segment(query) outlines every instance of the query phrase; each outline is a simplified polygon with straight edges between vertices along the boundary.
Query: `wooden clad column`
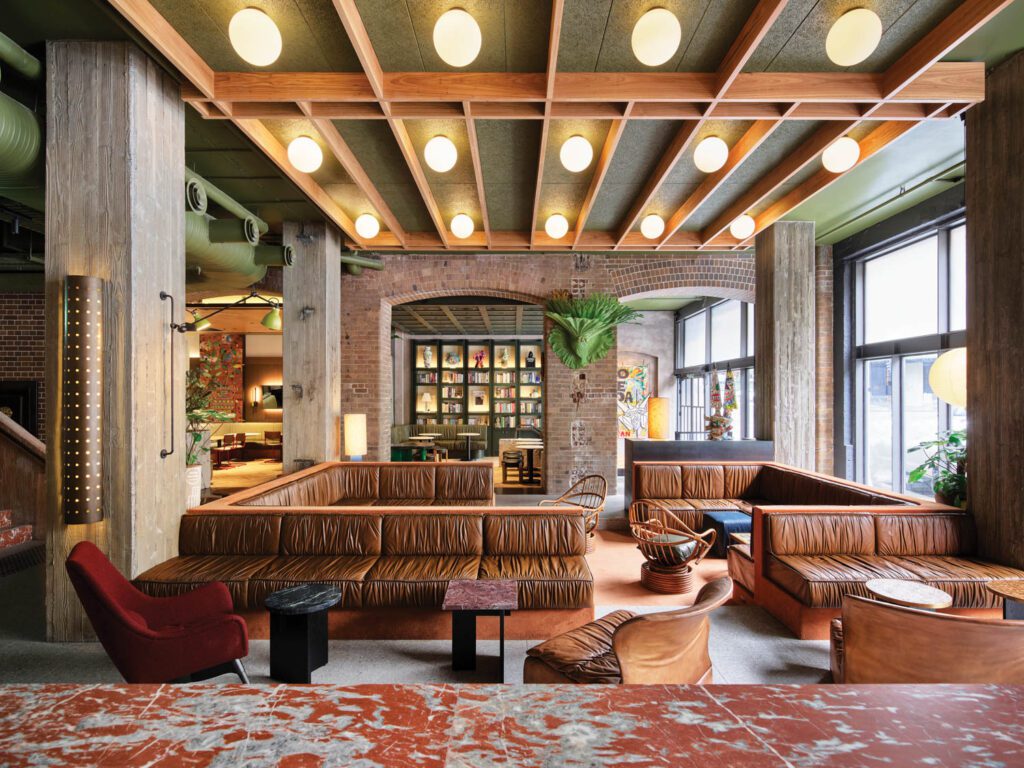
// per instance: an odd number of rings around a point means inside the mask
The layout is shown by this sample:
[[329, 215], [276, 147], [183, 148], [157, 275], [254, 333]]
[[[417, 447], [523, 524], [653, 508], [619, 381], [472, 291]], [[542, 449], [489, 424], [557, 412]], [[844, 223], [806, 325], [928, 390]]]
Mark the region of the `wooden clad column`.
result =
[[[174, 295], [179, 313], [184, 303], [184, 110], [177, 83], [136, 47], [128, 43], [52, 42], [47, 44], [46, 242], [47, 522], [47, 636], [55, 641], [81, 641], [94, 635], [65, 572], [65, 558], [76, 542], [90, 539], [106, 552], [117, 569], [129, 577], [177, 554], [178, 521], [185, 508], [184, 463], [184, 373], [187, 357], [183, 336], [172, 339], [170, 305], [158, 296], [162, 290]], [[92, 275], [105, 281], [103, 344], [104, 383], [101, 409], [103, 522], [65, 526], [61, 508], [62, 425], [61, 367], [62, 293], [66, 275]], [[163, 459], [160, 450], [173, 446], [175, 452]], [[173, 353], [175, 380], [170, 379]]]
[[816, 330], [815, 292], [816, 276], [814, 225], [809, 222], [778, 222], [757, 235], [755, 242], [756, 285], [755, 314], [755, 432], [757, 439], [774, 440], [776, 461], [812, 470], [815, 470]]
[[283, 233], [284, 243], [292, 246], [295, 253], [295, 265], [284, 269], [283, 354], [284, 407], [283, 414], [283, 459], [285, 473], [295, 471], [303, 460], [311, 460], [315, 463], [340, 459], [341, 400], [341, 329], [340, 296], [341, 292], [340, 233], [333, 225], [285, 222]]
[[976, 522], [979, 554], [984, 558], [1020, 568], [1024, 566], [1024, 460], [1024, 393], [1020, 384], [1024, 366], [1024, 328], [1021, 299], [1024, 294], [1024, 130], [1024, 54], [1019, 53], [987, 75], [987, 99], [967, 112], [966, 141], [967, 164], [966, 187], [967, 219], [967, 296], [969, 505]]

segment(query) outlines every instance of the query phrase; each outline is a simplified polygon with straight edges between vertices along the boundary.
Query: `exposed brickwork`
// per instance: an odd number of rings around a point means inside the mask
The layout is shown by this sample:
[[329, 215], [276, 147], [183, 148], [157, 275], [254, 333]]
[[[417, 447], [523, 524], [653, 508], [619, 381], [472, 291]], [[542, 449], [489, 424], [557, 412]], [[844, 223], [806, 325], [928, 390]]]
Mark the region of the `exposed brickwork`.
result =
[[834, 388], [833, 365], [833, 257], [831, 245], [816, 248], [815, 290], [816, 301], [816, 470], [828, 474], [834, 474], [833, 433], [833, 400]]
[[45, 330], [45, 302], [43, 294], [25, 293], [0, 294], [0, 381], [35, 381], [37, 385], [37, 436], [45, 442], [45, 376], [44, 372]]

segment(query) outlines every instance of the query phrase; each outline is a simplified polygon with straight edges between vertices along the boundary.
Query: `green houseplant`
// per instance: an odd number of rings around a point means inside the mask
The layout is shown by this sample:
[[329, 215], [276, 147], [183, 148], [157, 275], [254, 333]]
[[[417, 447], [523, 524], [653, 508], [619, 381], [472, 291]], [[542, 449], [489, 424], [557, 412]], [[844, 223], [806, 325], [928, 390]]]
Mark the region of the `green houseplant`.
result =
[[598, 292], [584, 297], [572, 297], [567, 292], [561, 291], [553, 294], [547, 305], [546, 316], [556, 323], [548, 335], [548, 341], [556, 355], [570, 369], [577, 370], [603, 358], [608, 354], [614, 341], [613, 331], [616, 326], [639, 319], [641, 313], [620, 303], [616, 297]]
[[918, 482], [926, 476], [931, 476], [936, 501], [965, 509], [967, 502], [967, 441], [965, 432], [955, 430], [941, 434], [934, 440], [923, 442], [908, 450], [908, 454], [919, 451], [925, 454], [925, 461], [910, 472], [908, 479], [911, 483]]

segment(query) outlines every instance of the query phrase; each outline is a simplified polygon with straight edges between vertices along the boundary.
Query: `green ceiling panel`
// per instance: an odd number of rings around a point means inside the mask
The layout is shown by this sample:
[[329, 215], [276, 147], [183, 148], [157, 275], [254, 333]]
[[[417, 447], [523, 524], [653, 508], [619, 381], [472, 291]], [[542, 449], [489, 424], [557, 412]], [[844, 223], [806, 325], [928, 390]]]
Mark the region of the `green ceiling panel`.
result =
[[[475, 183], [475, 176], [466, 126], [463, 120], [406, 120], [405, 125], [422, 166], [430, 187], [446, 225], [450, 223], [451, 218], [458, 213], [466, 213], [473, 218], [478, 228], [482, 228], [482, 218]], [[432, 138], [439, 135], [447, 137], [455, 144], [458, 154], [457, 162], [451, 170], [441, 173], [431, 170], [423, 159], [425, 145]]]
[[944, 60], [951, 61], [985, 61], [988, 67], [993, 67], [1024, 48], [1024, 0], [1015, 0], [1014, 2], [963, 43], [952, 51]]
[[122, 40], [128, 38], [127, 32], [114, 21], [115, 14], [109, 15], [81, 0], [27, 0], [20, 2], [13, 0], [3, 0], [0, 16], [0, 30], [20, 45], [41, 58], [46, 54], [41, 47], [46, 40]]
[[612, 5], [612, 0], [566, 0], [564, 5], [557, 64], [557, 70], [567, 72], [591, 72], [596, 70], [604, 35]]
[[544, 224], [549, 216], [558, 213], [564, 215], [569, 224], [570, 232], [574, 229], [579, 211], [586, 196], [589, 185], [556, 183], [549, 183], [545, 181], [539, 207], [537, 226], [538, 231], [544, 229]]
[[489, 222], [492, 231], [529, 231], [533, 212], [537, 164], [539, 159], [541, 123], [533, 120], [475, 120]]
[[701, 18], [695, 33], [687, 44], [684, 37], [685, 50], [676, 71], [703, 72], [716, 71], [759, 0], [711, 0]]
[[676, 311], [697, 301], [701, 300], [701, 297], [694, 297], [662, 297], [635, 299], [623, 302], [626, 305], [636, 310], [645, 312], [658, 311]]
[[[588, 191], [597, 166], [599, 156], [611, 125], [609, 120], [552, 120], [549, 126], [545, 158], [544, 171], [537, 226], [541, 228], [547, 217], [556, 212], [566, 216], [571, 228], [575, 226], [576, 218]], [[573, 173], [564, 168], [560, 160], [560, 148], [569, 138], [576, 135], [584, 136], [590, 143], [594, 152], [593, 160], [586, 169], [578, 173]]]
[[703, 179], [704, 175], [698, 171], [693, 180], [684, 182], [668, 182], [662, 185], [643, 214], [656, 213], [667, 221], [689, 196], [695, 192]]
[[292, 140], [304, 136], [311, 138], [318, 144], [323, 154], [322, 166], [311, 174], [314, 180], [320, 185], [331, 184], [351, 184], [352, 180], [333, 154], [311, 122], [307, 120], [263, 120], [266, 129], [286, 148]]

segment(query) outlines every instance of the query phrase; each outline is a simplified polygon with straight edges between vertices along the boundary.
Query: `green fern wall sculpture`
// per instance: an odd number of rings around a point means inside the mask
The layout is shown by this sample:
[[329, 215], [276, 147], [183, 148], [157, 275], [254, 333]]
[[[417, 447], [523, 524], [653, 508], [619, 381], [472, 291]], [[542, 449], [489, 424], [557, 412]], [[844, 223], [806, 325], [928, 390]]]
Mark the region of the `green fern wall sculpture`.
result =
[[620, 303], [616, 297], [601, 293], [596, 293], [580, 298], [571, 297], [567, 292], [556, 292], [548, 302], [546, 314], [555, 324], [548, 336], [548, 341], [556, 355], [570, 369], [577, 370], [604, 358], [610, 350], [614, 341], [614, 330], [617, 325], [631, 322], [639, 318], [641, 313]]

